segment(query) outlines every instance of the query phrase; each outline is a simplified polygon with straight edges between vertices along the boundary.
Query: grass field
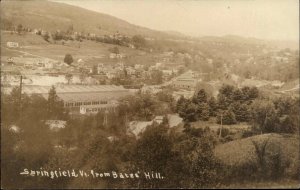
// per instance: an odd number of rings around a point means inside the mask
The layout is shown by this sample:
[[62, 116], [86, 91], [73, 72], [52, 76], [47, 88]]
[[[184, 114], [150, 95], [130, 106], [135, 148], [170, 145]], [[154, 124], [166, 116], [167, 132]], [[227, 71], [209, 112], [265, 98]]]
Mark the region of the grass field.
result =
[[299, 135], [275, 134], [264, 134], [262, 135], [258, 135], [238, 140], [233, 141], [223, 144], [218, 145], [215, 149], [215, 157], [225, 164], [229, 166], [236, 166], [251, 162], [256, 162], [256, 157], [255, 148], [252, 142], [253, 141], [260, 143], [268, 139], [269, 139], [268, 143], [266, 147], [266, 151], [273, 154], [278, 152], [279, 147], [284, 159], [282, 161], [289, 164], [288, 168], [286, 168], [286, 174], [294, 174], [297, 170], [299, 166]]
[[[1, 46], [2, 56], [18, 57], [21, 56], [28, 57], [32, 57], [33, 55], [48, 58], [59, 61], [63, 61], [65, 54], [69, 53], [73, 56], [74, 62], [81, 59], [87, 64], [92, 65], [100, 63], [107, 64], [119, 62], [124, 60], [113, 59], [109, 59], [110, 49], [117, 45], [96, 42], [87, 40], [83, 40], [82, 42], [76, 41], [66, 41], [63, 46], [62, 41], [54, 42], [50, 40], [50, 42], [45, 41], [42, 37], [37, 35], [28, 33], [23, 35], [4, 33], [2, 30], [2, 39]], [[117, 46], [119, 49], [120, 53], [126, 55], [129, 59], [133, 57], [139, 58], [142, 53], [146, 53], [139, 50], [121, 46]], [[21, 48], [7, 48], [6, 45], [7, 42], [18, 42], [20, 47]], [[151, 53], [147, 53], [148, 57]], [[142, 64], [140, 60], [138, 64]]]

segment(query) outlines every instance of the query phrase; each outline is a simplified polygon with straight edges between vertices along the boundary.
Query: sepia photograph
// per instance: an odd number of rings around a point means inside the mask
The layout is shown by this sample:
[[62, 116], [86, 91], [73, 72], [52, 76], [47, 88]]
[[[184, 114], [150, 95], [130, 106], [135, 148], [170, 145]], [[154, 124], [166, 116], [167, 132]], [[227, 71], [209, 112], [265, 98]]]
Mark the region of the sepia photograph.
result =
[[2, 0], [0, 26], [1, 56], [1, 189], [207, 189], [230, 189], [247, 188], [300, 189], [300, 160], [299, 43], [299, 0], [62, 0]]

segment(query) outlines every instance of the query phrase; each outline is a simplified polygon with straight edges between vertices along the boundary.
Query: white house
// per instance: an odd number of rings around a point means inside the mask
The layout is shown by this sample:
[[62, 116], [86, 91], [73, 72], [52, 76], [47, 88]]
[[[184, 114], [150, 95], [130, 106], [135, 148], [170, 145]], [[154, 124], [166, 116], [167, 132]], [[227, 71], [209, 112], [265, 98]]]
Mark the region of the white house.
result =
[[134, 67], [136, 69], [143, 69], [144, 67], [144, 65], [139, 64], [135, 64]]
[[48, 69], [52, 69], [54, 66], [55, 65], [51, 62], [45, 62], [44, 65], [45, 68]]
[[7, 62], [10, 63], [14, 63], [14, 59], [12, 57], [8, 57], [10, 58], [7, 58]]
[[61, 129], [65, 128], [66, 124], [66, 121], [60, 120], [48, 120], [44, 123], [48, 126], [49, 126], [50, 130], [57, 131]]
[[19, 46], [20, 45], [16, 42], [7, 42], [7, 47], [12, 48], [18, 48]]

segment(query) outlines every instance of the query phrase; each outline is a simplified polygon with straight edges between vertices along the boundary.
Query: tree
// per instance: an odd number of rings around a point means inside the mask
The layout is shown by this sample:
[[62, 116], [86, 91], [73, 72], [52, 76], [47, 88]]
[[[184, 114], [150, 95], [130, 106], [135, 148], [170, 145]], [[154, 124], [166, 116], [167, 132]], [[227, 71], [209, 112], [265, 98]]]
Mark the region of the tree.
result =
[[185, 108], [188, 102], [187, 98], [186, 100], [182, 95], [178, 100], [176, 104], [176, 110], [178, 113], [182, 112]]
[[49, 118], [54, 119], [64, 118], [66, 114], [65, 114], [62, 100], [60, 100], [56, 93], [56, 90], [54, 86], [52, 86], [50, 90], [49, 90], [47, 103], [48, 113]]
[[226, 111], [221, 111], [217, 116], [217, 124], [218, 122], [220, 125], [221, 121], [222, 119], [222, 124], [229, 125], [235, 124], [236, 122], [235, 114], [230, 110], [224, 110]]
[[73, 58], [71, 54], [66, 54], [64, 60], [64, 62], [68, 64], [69, 65], [71, 65], [73, 62]]
[[209, 112], [210, 116], [216, 116], [217, 106], [217, 102], [215, 98], [213, 97], [211, 97], [208, 101], [209, 108]]
[[21, 25], [20, 23], [17, 27], [17, 30], [18, 34], [22, 34], [21, 33], [23, 29], [22, 23]]
[[204, 121], [207, 121], [209, 118], [209, 107], [207, 103], [201, 103], [197, 105], [198, 109], [197, 107], [197, 119]]
[[232, 103], [231, 107], [233, 112], [235, 115], [237, 121], [244, 122], [249, 121], [251, 117], [251, 112], [250, 114], [249, 106], [247, 104], [243, 103], [241, 103], [237, 101], [237, 102]]
[[85, 80], [86, 76], [86, 75], [82, 73], [79, 77], [79, 78], [81, 82], [81, 84], [83, 84]]
[[[133, 161], [136, 168], [139, 168], [140, 172], [156, 171], [160, 171], [162, 176], [166, 176], [166, 166], [171, 156], [172, 158], [172, 145], [167, 133], [167, 128], [155, 124], [147, 127], [145, 131], [137, 142], [136, 147], [133, 154]], [[149, 183], [149, 180], [142, 178], [140, 182], [142, 187], [159, 187], [162, 185], [162, 181], [156, 180], [158, 181], [153, 181]]]
[[250, 87], [246, 86], [242, 88], [241, 91], [243, 95], [243, 100], [245, 101], [249, 101], [253, 100], [257, 98], [259, 94], [259, 92], [257, 88], [258, 87]]
[[96, 65], [93, 65], [92, 69], [92, 73], [93, 75], [97, 75], [98, 74], [98, 70]]
[[292, 110], [291, 108], [296, 104], [296, 101], [290, 97], [281, 97], [277, 99], [276, 99], [273, 101], [276, 109], [278, 113], [280, 116], [285, 115], [291, 114]]
[[218, 105], [220, 109], [224, 110], [228, 109], [228, 108], [233, 101], [232, 96], [233, 96], [234, 88], [235, 90], [234, 86], [228, 85], [224, 85], [220, 88], [218, 96]]
[[163, 75], [162, 71], [156, 70], [155, 70], [151, 72], [151, 83], [155, 85], [160, 84], [163, 82]]
[[42, 36], [45, 41], [48, 41], [50, 37], [48, 32], [47, 32]]
[[134, 45], [137, 49], [144, 48], [146, 46], [146, 42], [145, 38], [140, 35], [135, 35], [132, 37], [132, 41]]
[[[167, 174], [176, 187], [187, 188], [208, 187], [216, 183], [217, 175], [217, 168], [218, 164], [214, 157], [213, 150], [216, 142], [210, 131], [206, 129], [197, 129], [190, 127], [186, 127], [186, 132], [182, 135], [175, 138], [173, 148], [173, 157], [166, 167], [171, 166], [170, 172]], [[174, 172], [176, 173], [174, 177]]]
[[69, 35], [73, 33], [74, 27], [73, 29], [73, 24], [72, 24], [68, 27], [67, 31], [67, 35], [68, 33]]
[[192, 100], [195, 104], [207, 103], [207, 94], [204, 89], [200, 89], [194, 96]]
[[232, 95], [232, 99], [235, 101], [239, 101], [243, 100], [243, 94], [241, 90], [237, 88], [237, 89], [234, 90]]
[[297, 125], [295, 125], [291, 117], [289, 116], [285, 116], [281, 118], [280, 119], [280, 129], [277, 129], [278, 132], [287, 133], [296, 133], [297, 131]]
[[67, 79], [68, 84], [70, 84], [73, 78], [73, 75], [71, 74], [66, 74], [65, 77], [66, 81]]
[[62, 40], [63, 38], [63, 34], [59, 31], [55, 31], [54, 35], [53, 33], [52, 35], [52, 39], [55, 40]]
[[263, 100], [256, 100], [252, 103], [251, 108], [252, 121], [254, 129], [257, 129], [261, 131], [261, 133], [266, 133], [275, 132], [276, 128], [278, 128], [279, 120], [279, 119], [276, 113], [275, 107], [273, 103], [274, 102]]
[[179, 112], [180, 117], [182, 117], [184, 121], [189, 122], [197, 121], [199, 113], [198, 106], [198, 105], [195, 104], [191, 102], [187, 102], [187, 103], [184, 108], [181, 112]]

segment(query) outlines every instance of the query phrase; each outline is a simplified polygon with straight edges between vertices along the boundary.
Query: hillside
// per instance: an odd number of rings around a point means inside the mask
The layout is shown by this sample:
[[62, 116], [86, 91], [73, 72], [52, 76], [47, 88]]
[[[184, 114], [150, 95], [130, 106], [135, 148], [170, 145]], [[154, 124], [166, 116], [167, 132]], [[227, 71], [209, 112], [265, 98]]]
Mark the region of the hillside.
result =
[[[1, 51], [3, 56], [14, 57], [21, 57], [25, 58], [30, 57], [43, 57], [48, 58], [59, 61], [63, 61], [65, 54], [70, 53], [73, 57], [75, 61], [81, 59], [86, 62], [86, 64], [92, 65], [100, 62], [103, 63], [110, 63], [116, 61], [115, 59], [109, 59], [108, 57], [110, 53], [109, 49], [115, 47], [115, 45], [103, 43], [98, 43], [91, 41], [85, 40], [82, 42], [73, 41], [69, 41], [64, 44], [58, 42], [56, 43], [49, 43], [44, 40], [38, 35], [28, 33], [23, 35], [12, 34], [1, 32], [2, 40]], [[120, 53], [125, 54], [129, 57], [139, 55], [142, 51], [121, 46], [119, 46]], [[5, 44], [10, 41], [18, 42], [22, 48], [18, 49], [10, 49], [4, 46]]]
[[112, 34], [117, 32], [131, 36], [133, 35], [140, 34], [148, 37], [163, 38], [167, 37], [176, 38], [179, 36], [149, 29], [131, 24], [123, 20], [104, 14], [69, 5], [61, 3], [46, 1], [10, 1], [6, 0], [1, 2], [1, 22], [6, 24], [10, 22], [15, 25], [21, 24], [26, 27], [35, 28], [40, 28], [48, 31], [65, 30], [73, 25], [74, 31], [89, 33], [94, 33], [99, 35]]
[[295, 173], [297, 169], [297, 165], [299, 161], [299, 136], [288, 135], [274, 134], [265, 134], [261, 135], [258, 135], [239, 140], [232, 141], [224, 144], [218, 145], [215, 149], [215, 154], [218, 159], [225, 164], [231, 166], [240, 166], [246, 163], [256, 162], [255, 148], [252, 141], [258, 142], [260, 144], [266, 140], [269, 139], [266, 149], [267, 154], [271, 152], [278, 152], [279, 148], [282, 153], [284, 162], [289, 163], [289, 167], [286, 168], [288, 173]]

